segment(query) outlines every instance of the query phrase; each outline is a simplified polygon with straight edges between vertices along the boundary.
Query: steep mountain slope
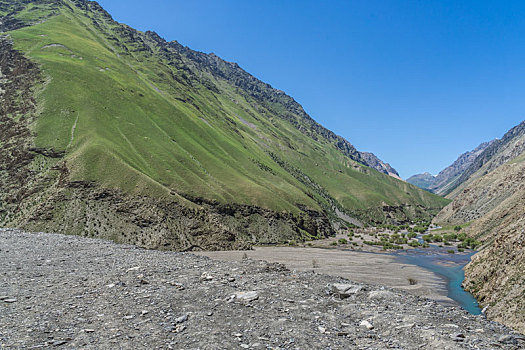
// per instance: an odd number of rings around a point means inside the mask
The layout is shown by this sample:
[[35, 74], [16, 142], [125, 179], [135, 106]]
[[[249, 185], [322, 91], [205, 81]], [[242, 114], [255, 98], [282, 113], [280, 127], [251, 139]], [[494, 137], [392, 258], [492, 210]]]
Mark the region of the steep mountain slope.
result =
[[454, 163], [441, 171], [435, 177], [428, 173], [415, 175], [407, 179], [407, 182], [441, 195], [446, 195], [454, 188], [457, 186], [463, 173], [471, 166], [479, 155], [488, 147], [496, 140], [482, 143], [472, 151], [466, 152], [460, 155]]
[[497, 140], [478, 157], [465, 174], [472, 174], [456, 188], [454, 200], [437, 215], [433, 222], [449, 225], [456, 225], [470, 222], [465, 233], [485, 243], [482, 251], [475, 255], [471, 263], [467, 266], [466, 273], [465, 287], [475, 295], [483, 306], [488, 306], [487, 316], [525, 333], [525, 190], [525, 150], [523, 145], [525, 140], [524, 122], [506, 133], [502, 140]]
[[368, 167], [361, 154], [347, 141], [316, 123], [292, 98], [251, 76], [234, 63], [226, 62], [214, 55], [193, 51], [175, 42], [168, 43], [153, 32], [142, 33], [117, 22], [95, 2], [80, 0], [19, 0], [0, 3], [1, 27], [9, 32], [2, 39], [2, 91], [18, 91], [4, 94], [2, 119], [12, 132], [0, 135], [3, 146], [0, 168], [1, 188], [0, 225], [102, 237], [149, 247], [171, 249], [219, 249], [243, 247], [252, 242], [281, 242], [293, 239], [307, 239], [329, 235], [342, 222], [376, 222], [427, 219], [446, 204], [445, 200]]

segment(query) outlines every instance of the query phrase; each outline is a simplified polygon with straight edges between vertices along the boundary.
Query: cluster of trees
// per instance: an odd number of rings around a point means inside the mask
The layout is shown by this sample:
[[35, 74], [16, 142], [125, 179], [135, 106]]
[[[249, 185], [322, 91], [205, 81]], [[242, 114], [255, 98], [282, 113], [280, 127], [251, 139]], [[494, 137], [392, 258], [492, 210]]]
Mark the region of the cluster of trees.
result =
[[[462, 226], [454, 226], [454, 232], [439, 234], [435, 234], [429, 233], [422, 236], [424, 242], [420, 243], [417, 239], [417, 235], [428, 231], [431, 223], [422, 221], [412, 226], [406, 224], [402, 225], [384, 224], [377, 225], [377, 228], [387, 230], [394, 232], [393, 234], [383, 233], [374, 233], [371, 235], [378, 239], [377, 241], [364, 241], [363, 243], [368, 245], [381, 246], [385, 249], [402, 249], [402, 244], [407, 244], [412, 247], [419, 247], [426, 248], [430, 247], [430, 243], [441, 243], [441, 246], [446, 245], [451, 245], [452, 242], [460, 242], [458, 245], [458, 251], [464, 251], [464, 249], [476, 249], [481, 243], [473, 238], [467, 237], [466, 233], [460, 233]], [[355, 225], [349, 225], [349, 230], [347, 234], [349, 241], [362, 236], [354, 233]], [[345, 244], [340, 241], [339, 244]]]
[[386, 224], [382, 224], [377, 226], [378, 228], [387, 229], [396, 233], [398, 233], [403, 230], [407, 230], [409, 232], [421, 233], [425, 232], [429, 229], [430, 223], [431, 222], [417, 222], [413, 227], [410, 225], [406, 224], [400, 225]]
[[458, 246], [458, 248], [463, 249], [467, 248], [468, 249], [476, 249], [481, 243], [473, 238], [469, 237], [464, 233], [446, 233], [442, 235], [436, 234], [431, 234], [423, 235], [423, 240], [428, 243], [435, 242], [441, 242], [445, 245], [450, 245], [450, 242], [456, 242], [460, 241], [461, 242]]

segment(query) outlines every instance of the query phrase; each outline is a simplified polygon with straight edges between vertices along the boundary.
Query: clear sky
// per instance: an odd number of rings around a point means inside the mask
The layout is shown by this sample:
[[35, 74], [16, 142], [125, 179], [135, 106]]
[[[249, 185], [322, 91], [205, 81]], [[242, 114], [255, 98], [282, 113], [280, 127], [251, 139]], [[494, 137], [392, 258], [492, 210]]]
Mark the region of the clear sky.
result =
[[316, 121], [351, 141], [360, 151], [371, 151], [397, 169], [403, 178], [426, 170], [435, 174], [455, 160], [459, 154], [476, 147], [479, 143], [501, 136], [509, 129], [525, 119], [525, 1], [456, 1], [376, 0], [346, 1], [296, 0], [99, 0], [116, 20], [140, 30], [154, 30], [167, 40], [175, 40], [195, 50], [214, 53], [226, 60], [236, 62], [251, 74], [294, 97]]

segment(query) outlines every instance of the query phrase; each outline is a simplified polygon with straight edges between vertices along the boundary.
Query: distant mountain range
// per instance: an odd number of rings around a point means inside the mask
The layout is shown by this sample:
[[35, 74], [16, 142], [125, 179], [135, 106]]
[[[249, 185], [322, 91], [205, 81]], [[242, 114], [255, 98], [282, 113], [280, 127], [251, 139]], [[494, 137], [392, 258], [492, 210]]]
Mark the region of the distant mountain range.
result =
[[458, 183], [461, 183], [461, 177], [465, 171], [469, 168], [478, 156], [495, 141], [494, 141], [485, 142], [481, 144], [473, 150], [460, 155], [455, 162], [441, 171], [440, 171], [438, 175], [434, 176], [427, 172], [426, 173], [414, 175], [407, 179], [406, 181], [419, 187], [440, 195], [446, 195], [456, 187]]

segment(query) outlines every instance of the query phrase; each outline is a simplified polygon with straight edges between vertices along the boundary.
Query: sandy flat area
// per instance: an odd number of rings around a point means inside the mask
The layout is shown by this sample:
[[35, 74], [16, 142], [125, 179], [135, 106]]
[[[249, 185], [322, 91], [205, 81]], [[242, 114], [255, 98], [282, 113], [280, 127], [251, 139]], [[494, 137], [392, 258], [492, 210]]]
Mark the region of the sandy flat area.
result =
[[[343, 277], [358, 282], [381, 285], [403, 290], [415, 295], [424, 296], [445, 304], [456, 304], [453, 300], [447, 297], [446, 280], [432, 272], [417, 266], [398, 262], [394, 256], [386, 254], [352, 251], [337, 249], [307, 248], [298, 247], [257, 247], [252, 251], [230, 251], [196, 252], [197, 254], [224, 261], [237, 261], [243, 259], [245, 253], [248, 258], [285, 264], [290, 270], [305, 271], [314, 271], [319, 273]], [[410, 284], [409, 280], [416, 280], [416, 284]]]

